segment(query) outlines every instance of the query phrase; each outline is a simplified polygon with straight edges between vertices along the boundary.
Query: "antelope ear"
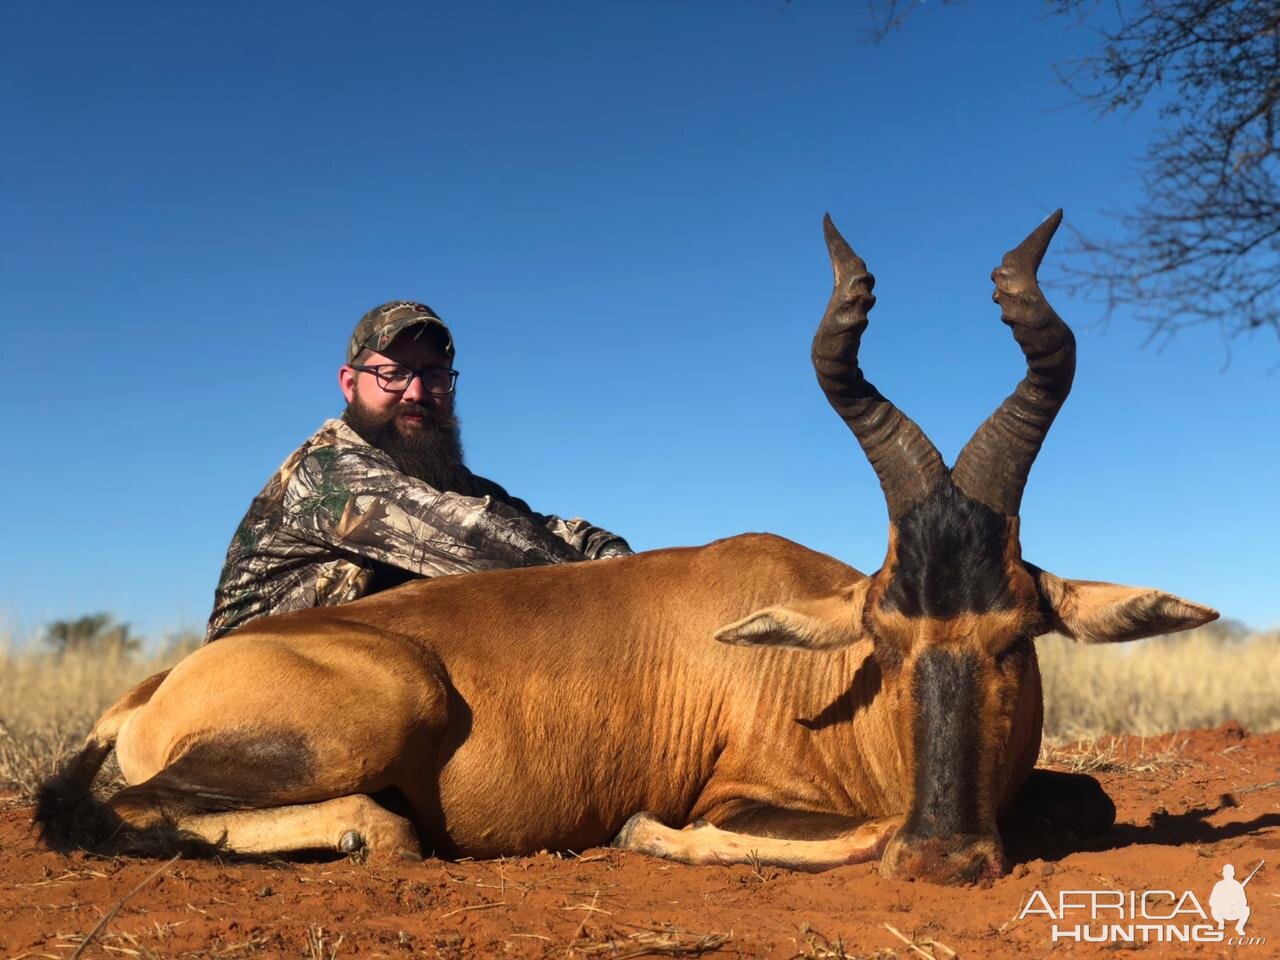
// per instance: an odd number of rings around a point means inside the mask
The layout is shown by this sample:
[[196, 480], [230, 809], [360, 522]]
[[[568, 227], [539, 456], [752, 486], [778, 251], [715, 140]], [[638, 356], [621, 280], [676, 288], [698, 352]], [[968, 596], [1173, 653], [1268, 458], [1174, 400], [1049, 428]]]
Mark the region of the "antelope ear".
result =
[[1175, 632], [1202, 625], [1220, 617], [1217, 611], [1152, 588], [1134, 587], [1100, 582], [1063, 579], [1045, 571], [1028, 567], [1036, 578], [1041, 596], [1050, 615], [1048, 626], [1085, 643], [1104, 643], [1119, 642]]
[[783, 605], [773, 606], [756, 611], [743, 619], [720, 628], [713, 636], [717, 641], [741, 646], [774, 646], [813, 650], [828, 650], [850, 645], [863, 637], [862, 616], [870, 580], [865, 578], [836, 593], [817, 598], [799, 600]]

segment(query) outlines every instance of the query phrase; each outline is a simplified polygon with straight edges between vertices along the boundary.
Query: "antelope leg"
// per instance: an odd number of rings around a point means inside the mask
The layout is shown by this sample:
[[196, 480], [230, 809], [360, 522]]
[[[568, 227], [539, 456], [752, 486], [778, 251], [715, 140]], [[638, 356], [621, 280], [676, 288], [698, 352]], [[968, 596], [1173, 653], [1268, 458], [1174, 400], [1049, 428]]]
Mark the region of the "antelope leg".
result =
[[[798, 871], [819, 872], [843, 865], [876, 860], [901, 823], [900, 818], [859, 821], [848, 818], [848, 824], [842, 831], [831, 833], [834, 818], [830, 815], [773, 808], [778, 816], [772, 823], [767, 823], [762, 811], [752, 811], [753, 825], [763, 833], [738, 833], [699, 820], [690, 829], [678, 830], [666, 826], [650, 813], [640, 812], [628, 820], [613, 843], [615, 847], [687, 864], [743, 864], [779, 866]], [[816, 833], [828, 835], [823, 839], [803, 839]]]
[[317, 803], [209, 814], [184, 815], [175, 819], [177, 828], [241, 853], [279, 853], [310, 850], [329, 850], [352, 853], [362, 850], [397, 852], [415, 859], [421, 859], [420, 844], [414, 827], [408, 820], [390, 812], [366, 795], [351, 795]]
[[1114, 824], [1116, 812], [1114, 804], [1097, 780], [1093, 776], [1040, 769], [1035, 769], [1019, 789], [1015, 801], [1015, 807], [1020, 812], [1046, 821], [1057, 828], [1068, 830], [1083, 836], [1097, 835], [1107, 832]]

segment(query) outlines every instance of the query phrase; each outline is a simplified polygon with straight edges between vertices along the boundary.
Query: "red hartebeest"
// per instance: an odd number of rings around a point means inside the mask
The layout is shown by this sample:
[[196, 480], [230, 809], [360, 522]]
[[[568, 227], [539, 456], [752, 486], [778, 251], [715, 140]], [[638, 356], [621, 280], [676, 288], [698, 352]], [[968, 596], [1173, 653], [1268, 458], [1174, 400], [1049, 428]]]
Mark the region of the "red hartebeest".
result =
[[[997, 876], [1006, 868], [996, 817], [1016, 803], [1038, 804], [1050, 818], [1080, 830], [1106, 829], [1115, 811], [1095, 781], [1033, 770], [1041, 734], [1042, 698], [1033, 637], [1054, 629], [1088, 643], [1126, 640], [1188, 628], [1215, 618], [1216, 612], [1155, 590], [1061, 579], [1021, 559], [1018, 512], [1029, 469], [1073, 379], [1075, 339], [1040, 292], [1035, 273], [1062, 215], [1059, 210], [1008, 255], [994, 273], [995, 297], [1027, 360], [1027, 376], [965, 446], [950, 471], [923, 432], [864, 378], [857, 361], [874, 279], [827, 219], [836, 286], [812, 348], [821, 388], [864, 449], [883, 486], [890, 519], [888, 555], [871, 576], [781, 538], [759, 534], [603, 562], [520, 569], [417, 582], [349, 604], [259, 619], [130, 691], [99, 720], [82, 751], [41, 793], [36, 818], [51, 847], [137, 851], [148, 837], [258, 852], [367, 847], [477, 858], [614, 844], [683, 862], [761, 862], [811, 870], [880, 857], [882, 874], [954, 882]], [[113, 745], [128, 786], [100, 805], [88, 793], [96, 772]]]

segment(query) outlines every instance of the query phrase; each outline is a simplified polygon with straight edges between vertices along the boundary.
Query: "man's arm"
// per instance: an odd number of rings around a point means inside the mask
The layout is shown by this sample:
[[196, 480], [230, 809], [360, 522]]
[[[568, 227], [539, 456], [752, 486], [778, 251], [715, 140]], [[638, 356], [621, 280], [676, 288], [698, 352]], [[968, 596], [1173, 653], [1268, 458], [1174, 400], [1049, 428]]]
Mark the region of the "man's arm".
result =
[[285, 526], [296, 537], [382, 562], [420, 575], [431, 576], [583, 560], [583, 552], [509, 503], [493, 495], [470, 496], [438, 490], [399, 471], [374, 450], [328, 447], [318, 449], [304, 459], [286, 488], [284, 500]]
[[625, 539], [602, 528], [595, 526], [580, 518], [566, 520], [554, 515], [544, 515], [533, 511], [525, 501], [511, 495], [498, 484], [485, 478], [473, 475], [478, 488], [486, 494], [506, 503], [521, 512], [590, 559], [600, 559], [616, 556], [628, 555], [634, 553]]

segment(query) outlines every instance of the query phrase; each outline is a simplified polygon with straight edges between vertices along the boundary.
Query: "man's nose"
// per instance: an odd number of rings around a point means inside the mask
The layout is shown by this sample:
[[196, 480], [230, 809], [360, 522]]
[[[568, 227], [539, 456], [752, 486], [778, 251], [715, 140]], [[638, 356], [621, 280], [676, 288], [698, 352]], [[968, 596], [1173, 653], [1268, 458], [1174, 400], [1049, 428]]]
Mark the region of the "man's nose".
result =
[[423, 383], [422, 378], [420, 374], [414, 374], [402, 394], [402, 400], [414, 403], [421, 403], [428, 395]]

